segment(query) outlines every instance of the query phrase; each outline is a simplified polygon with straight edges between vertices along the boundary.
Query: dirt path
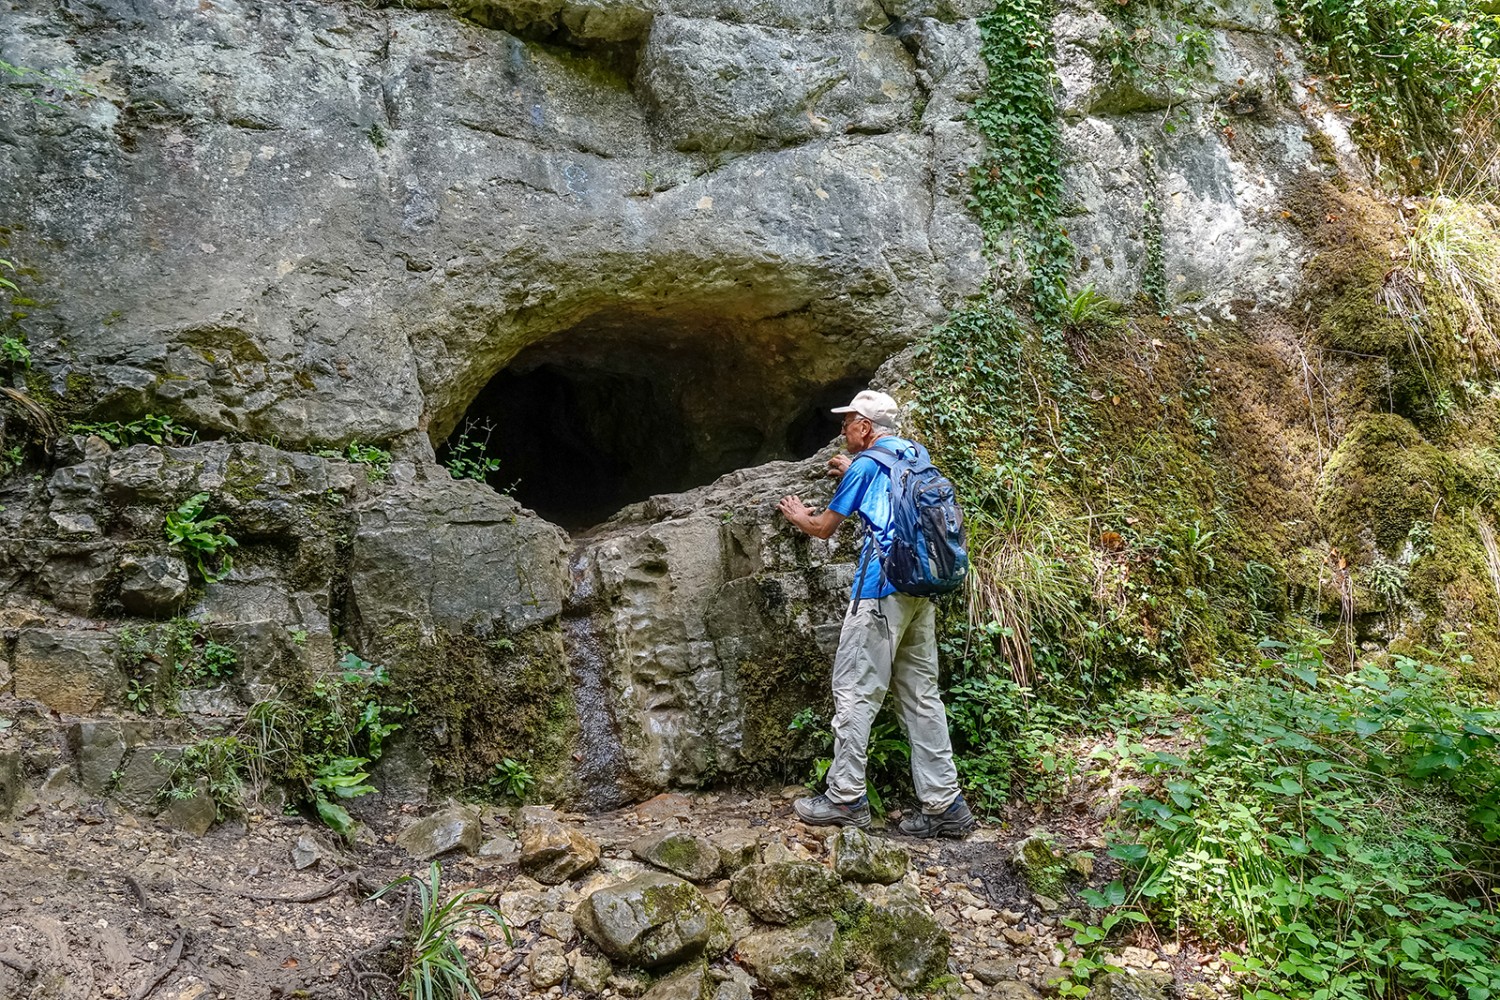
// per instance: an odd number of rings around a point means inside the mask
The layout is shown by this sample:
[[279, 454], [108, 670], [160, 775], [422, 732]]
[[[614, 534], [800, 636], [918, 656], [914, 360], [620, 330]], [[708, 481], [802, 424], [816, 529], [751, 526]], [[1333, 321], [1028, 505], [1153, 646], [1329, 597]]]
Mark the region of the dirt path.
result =
[[[380, 946], [400, 933], [402, 899], [368, 900], [369, 893], [404, 873], [426, 874], [427, 866], [393, 845], [396, 832], [413, 817], [394, 813], [375, 816], [362, 843], [342, 848], [324, 831], [298, 818], [252, 814], [248, 822], [222, 825], [201, 839], [172, 832], [106, 805], [36, 805], [0, 831], [0, 1000], [120, 998], [178, 1000], [304, 997], [347, 1000], [394, 996], [391, 982], [378, 975]], [[985, 994], [979, 971], [1038, 984], [1062, 956], [1056, 915], [1043, 914], [1008, 860], [1015, 833], [985, 828], [965, 843], [906, 841], [923, 894], [955, 936], [951, 968], [968, 989]], [[763, 831], [763, 842], [796, 857], [823, 858], [825, 832], [797, 824], [783, 795], [722, 794], [672, 795], [576, 822], [603, 844], [607, 860], [628, 858], [627, 845], [646, 830], [681, 826], [705, 832], [748, 824]], [[524, 964], [500, 942], [485, 943], [476, 935], [464, 941], [487, 997], [545, 996], [530, 985]], [[445, 886], [479, 885], [499, 895], [521, 878], [512, 855], [444, 859]], [[1197, 979], [1198, 958], [1168, 951], [1136, 956], [1139, 961], [1167, 959], [1183, 979]], [[855, 977], [848, 996], [896, 996], [898, 991], [879, 981]], [[510, 826], [507, 810], [485, 812], [485, 837], [503, 836]], [[299, 841], [322, 856], [303, 871], [293, 867]], [[518, 927], [517, 945], [536, 936]]]

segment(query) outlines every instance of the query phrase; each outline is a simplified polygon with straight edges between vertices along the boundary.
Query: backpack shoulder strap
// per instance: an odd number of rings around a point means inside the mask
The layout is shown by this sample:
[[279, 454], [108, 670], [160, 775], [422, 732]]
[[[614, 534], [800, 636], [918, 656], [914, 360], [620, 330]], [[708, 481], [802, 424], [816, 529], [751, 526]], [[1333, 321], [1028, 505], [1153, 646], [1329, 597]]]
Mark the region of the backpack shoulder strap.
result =
[[898, 456], [889, 450], [876, 446], [872, 446], [859, 453], [855, 458], [867, 457], [874, 461], [889, 473], [899, 460]]

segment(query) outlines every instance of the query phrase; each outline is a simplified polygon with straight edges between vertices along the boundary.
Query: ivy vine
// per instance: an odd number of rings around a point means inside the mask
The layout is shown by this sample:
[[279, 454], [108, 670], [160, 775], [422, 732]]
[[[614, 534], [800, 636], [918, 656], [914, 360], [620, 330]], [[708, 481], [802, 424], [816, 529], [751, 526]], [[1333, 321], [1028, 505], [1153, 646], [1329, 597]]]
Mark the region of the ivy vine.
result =
[[1033, 313], [1043, 328], [1059, 328], [1066, 299], [1066, 280], [1074, 248], [1059, 223], [1062, 183], [1059, 149], [1059, 126], [1054, 90], [1053, 44], [1050, 27], [1053, 4], [1050, 0], [1007, 0], [979, 19], [982, 55], [988, 71], [987, 90], [974, 106], [971, 119], [986, 141], [987, 151], [971, 171], [972, 189], [970, 204], [984, 233], [987, 249], [996, 254], [1006, 233], [1016, 234], [1015, 248], [1030, 270]]

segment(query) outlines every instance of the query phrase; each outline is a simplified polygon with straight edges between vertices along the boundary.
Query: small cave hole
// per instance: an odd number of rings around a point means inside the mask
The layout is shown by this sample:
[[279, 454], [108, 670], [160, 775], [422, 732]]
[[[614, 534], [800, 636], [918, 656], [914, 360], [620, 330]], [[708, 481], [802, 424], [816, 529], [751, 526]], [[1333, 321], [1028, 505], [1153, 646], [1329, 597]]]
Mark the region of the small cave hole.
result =
[[554, 523], [575, 532], [600, 523], [625, 506], [657, 494], [686, 491], [734, 470], [773, 460], [808, 457], [838, 435], [838, 420], [827, 410], [846, 401], [868, 382], [869, 372], [836, 371], [830, 380], [811, 381], [809, 367], [788, 362], [785, 351], [758, 340], [672, 324], [617, 320], [609, 324], [589, 323], [526, 348], [489, 381], [473, 400], [438, 453], [450, 467], [455, 456], [494, 465], [484, 478]]

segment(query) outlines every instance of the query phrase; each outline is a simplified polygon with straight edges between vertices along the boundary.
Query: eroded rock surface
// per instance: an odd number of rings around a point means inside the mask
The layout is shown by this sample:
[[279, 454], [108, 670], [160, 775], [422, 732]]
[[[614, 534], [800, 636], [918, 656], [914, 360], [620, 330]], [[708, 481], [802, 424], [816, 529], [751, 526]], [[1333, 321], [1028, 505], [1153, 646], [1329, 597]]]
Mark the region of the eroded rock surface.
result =
[[705, 952], [712, 940], [723, 935], [723, 919], [709, 904], [700, 891], [690, 883], [670, 875], [649, 873], [597, 890], [585, 898], [576, 912], [577, 926], [609, 956], [628, 965], [647, 969], [673, 964]]

